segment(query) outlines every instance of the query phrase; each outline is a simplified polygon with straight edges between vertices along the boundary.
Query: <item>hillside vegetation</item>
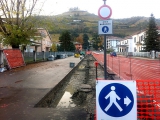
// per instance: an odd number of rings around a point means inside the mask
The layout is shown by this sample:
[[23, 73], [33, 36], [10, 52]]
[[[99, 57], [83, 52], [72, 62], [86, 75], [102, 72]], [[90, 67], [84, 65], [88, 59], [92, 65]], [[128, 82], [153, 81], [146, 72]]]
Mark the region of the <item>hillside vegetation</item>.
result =
[[[41, 19], [41, 26], [47, 28], [49, 31], [53, 39], [53, 41], [57, 41], [59, 37], [59, 34], [64, 30], [68, 30], [71, 32], [75, 31], [79, 34], [87, 33], [91, 37], [93, 33], [97, 33], [98, 35], [98, 22], [100, 19], [97, 15], [91, 14], [86, 11], [76, 10], [72, 10], [59, 15], [53, 16], [41, 16], [37, 19]], [[140, 16], [136, 16], [138, 17], [134, 17], [122, 19], [112, 19], [113, 21], [113, 35], [111, 36], [123, 37], [134, 34], [135, 32], [142, 31], [146, 29], [148, 24], [149, 18]], [[159, 27], [160, 25], [160, 19], [156, 19], [156, 23]]]

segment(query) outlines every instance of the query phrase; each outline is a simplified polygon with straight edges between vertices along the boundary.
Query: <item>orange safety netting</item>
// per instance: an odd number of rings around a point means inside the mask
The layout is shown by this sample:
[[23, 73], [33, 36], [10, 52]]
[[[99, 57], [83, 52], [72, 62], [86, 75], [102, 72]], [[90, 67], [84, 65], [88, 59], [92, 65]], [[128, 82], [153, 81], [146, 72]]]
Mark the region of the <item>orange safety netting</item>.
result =
[[8, 65], [10, 69], [12, 68], [21, 67], [19, 66], [24, 66], [25, 64], [23, 56], [20, 50], [18, 49], [4, 49], [3, 52], [6, 58]]
[[[114, 72], [118, 76], [122, 79], [129, 80], [134, 80], [141, 79], [146, 80], [150, 79], [155, 80], [159, 80], [160, 78], [160, 60], [156, 60], [140, 58], [136, 58], [132, 57], [133, 58], [127, 58], [123, 56], [113, 57], [112, 57], [109, 55], [107, 55], [107, 60], [106, 62], [107, 68]], [[98, 53], [92, 53], [92, 54], [97, 61], [101, 64], [105, 63], [104, 62], [104, 54]]]
[[137, 115], [139, 119], [152, 120], [160, 120], [160, 80], [136, 80], [137, 84]]
[[[122, 56], [114, 57], [110, 57], [108, 54], [107, 59], [107, 67], [120, 76], [120, 78], [127, 80], [128, 79], [136, 80], [137, 90], [137, 114], [138, 120], [160, 120], [160, 61], [156, 60], [139, 59], [133, 58], [126, 58]], [[92, 54], [100, 64], [104, 64], [104, 55], [99, 53], [92, 53]], [[94, 120], [96, 120], [96, 113], [95, 116]]]

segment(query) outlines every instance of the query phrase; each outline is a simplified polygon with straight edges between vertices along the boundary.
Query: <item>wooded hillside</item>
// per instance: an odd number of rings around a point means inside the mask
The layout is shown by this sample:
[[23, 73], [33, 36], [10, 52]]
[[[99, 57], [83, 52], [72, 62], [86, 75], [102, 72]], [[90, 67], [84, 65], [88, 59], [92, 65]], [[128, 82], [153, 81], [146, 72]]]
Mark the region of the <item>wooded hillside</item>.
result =
[[[80, 34], [86, 33], [90, 34], [97, 33], [98, 35], [98, 22], [100, 19], [97, 15], [91, 14], [86, 11], [76, 10], [72, 10], [59, 15], [53, 16], [40, 16], [36, 19], [41, 19], [41, 27], [43, 27], [47, 28], [52, 36], [56, 36], [56, 39], [58, 39], [57, 34], [59, 34], [64, 30], [75, 31]], [[121, 19], [114, 19], [110, 18], [113, 20], [113, 36], [122, 37], [122, 38], [126, 36], [131, 35], [138, 31], [144, 30], [146, 29], [148, 24], [149, 18], [140, 16], [138, 16], [134, 17]], [[159, 27], [160, 25], [160, 19], [156, 19], [156, 23]]]

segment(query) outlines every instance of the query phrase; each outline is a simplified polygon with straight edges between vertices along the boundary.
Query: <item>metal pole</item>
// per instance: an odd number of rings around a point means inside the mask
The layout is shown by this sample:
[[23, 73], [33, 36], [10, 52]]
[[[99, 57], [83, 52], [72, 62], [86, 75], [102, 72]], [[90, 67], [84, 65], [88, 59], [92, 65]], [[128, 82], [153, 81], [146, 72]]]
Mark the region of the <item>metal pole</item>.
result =
[[[104, 36], [104, 79], [107, 80], [107, 66], [106, 59], [107, 61], [106, 50], [106, 33]], [[102, 0], [104, 1], [104, 6], [106, 4], [106, 0]]]
[[97, 72], [97, 65], [96, 68], [96, 81], [98, 77]]
[[119, 79], [120, 77], [120, 59], [118, 55], [119, 63]]
[[104, 1], [104, 4], [106, 4], [106, 0], [102, 0]]
[[107, 77], [107, 66], [106, 59], [107, 61], [106, 54], [106, 35], [104, 35], [104, 77], [106, 81]]
[[132, 81], [132, 77], [131, 66], [131, 55], [130, 58], [130, 71], [131, 79]]

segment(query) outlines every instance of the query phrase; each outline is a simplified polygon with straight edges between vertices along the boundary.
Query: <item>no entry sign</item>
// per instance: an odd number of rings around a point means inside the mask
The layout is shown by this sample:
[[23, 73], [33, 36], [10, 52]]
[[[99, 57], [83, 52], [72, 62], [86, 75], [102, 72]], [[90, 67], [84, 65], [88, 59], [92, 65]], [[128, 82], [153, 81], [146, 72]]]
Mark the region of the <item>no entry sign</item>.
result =
[[112, 14], [112, 8], [111, 10], [110, 6], [104, 4], [104, 5], [101, 6], [98, 11], [98, 15], [101, 19], [106, 20], [110, 18]]

